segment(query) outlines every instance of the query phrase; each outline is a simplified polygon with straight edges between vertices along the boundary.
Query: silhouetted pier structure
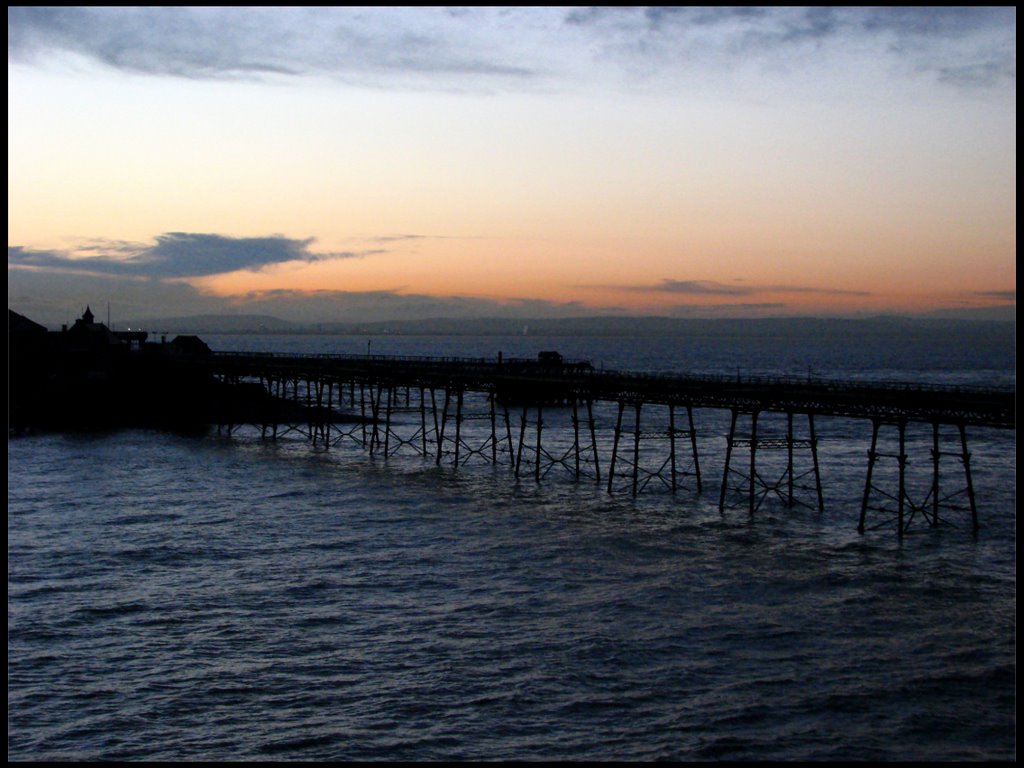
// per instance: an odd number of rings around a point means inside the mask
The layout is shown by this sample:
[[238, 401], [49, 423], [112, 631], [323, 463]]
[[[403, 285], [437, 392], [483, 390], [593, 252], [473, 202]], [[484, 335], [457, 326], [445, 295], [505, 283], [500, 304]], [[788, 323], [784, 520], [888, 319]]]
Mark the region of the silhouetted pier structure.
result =
[[[1015, 429], [1015, 390], [966, 388], [776, 377], [656, 375], [597, 370], [585, 362], [565, 362], [555, 353], [542, 353], [536, 360], [342, 355], [295, 355], [221, 352], [193, 362], [229, 385], [258, 384], [267, 396], [259, 407], [233, 417], [231, 403], [223, 403], [220, 428], [231, 432], [241, 424], [256, 424], [264, 438], [294, 431], [327, 448], [347, 439], [384, 458], [404, 448], [459, 466], [474, 457], [493, 463], [507, 462], [516, 478], [531, 474], [538, 481], [555, 467], [607, 486], [608, 492], [641, 493], [651, 482], [675, 492], [691, 477], [698, 493], [704, 490], [693, 409], [718, 409], [731, 413], [719, 502], [722, 511], [731, 497], [740, 497], [752, 516], [767, 496], [777, 496], [789, 507], [799, 504], [824, 510], [815, 419], [820, 416], [869, 420], [873, 428], [857, 530], [866, 531], [869, 512], [878, 512], [903, 535], [918, 514], [932, 526], [939, 524], [941, 509], [969, 512], [973, 531], [979, 527], [965, 428]], [[912, 423], [931, 425], [931, 488], [923, 502], [912, 501], [906, 485], [907, 426]], [[940, 467], [943, 459], [953, 458], [962, 466], [962, 480], [952, 493], [940, 494]], [[784, 454], [784, 468], [777, 479], [767, 478], [759, 459], [766, 451]], [[600, 405], [615, 414], [610, 439], [599, 440], [594, 410]], [[463, 426], [469, 419], [485, 422], [482, 442], [471, 443]], [[881, 485], [879, 468], [895, 461], [896, 489]], [[282, 405], [303, 406], [304, 422], [283, 414]], [[785, 417], [785, 430], [764, 431], [768, 417]], [[895, 432], [895, 451], [880, 450], [880, 438]], [[553, 430], [544, 418], [554, 413], [562, 423]], [[653, 467], [641, 460], [641, 444], [646, 457], [658, 453]], [[811, 503], [801, 499], [797, 491], [813, 493]], [[405, 433], [397, 427], [396, 418], [404, 414]], [[797, 453], [805, 460], [803, 470], [796, 469]], [[955, 429], [953, 441], [939, 428]], [[599, 445], [605, 445], [606, 462], [601, 460]]]

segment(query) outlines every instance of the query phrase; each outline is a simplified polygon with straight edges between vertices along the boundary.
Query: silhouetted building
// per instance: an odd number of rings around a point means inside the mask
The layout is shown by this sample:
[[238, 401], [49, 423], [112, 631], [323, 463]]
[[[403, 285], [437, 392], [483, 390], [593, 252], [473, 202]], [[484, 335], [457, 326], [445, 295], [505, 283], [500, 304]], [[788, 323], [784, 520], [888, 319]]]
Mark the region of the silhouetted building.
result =
[[193, 335], [179, 335], [167, 345], [169, 355], [173, 357], [179, 357], [200, 358], [208, 356], [212, 353], [208, 345], [197, 336]]

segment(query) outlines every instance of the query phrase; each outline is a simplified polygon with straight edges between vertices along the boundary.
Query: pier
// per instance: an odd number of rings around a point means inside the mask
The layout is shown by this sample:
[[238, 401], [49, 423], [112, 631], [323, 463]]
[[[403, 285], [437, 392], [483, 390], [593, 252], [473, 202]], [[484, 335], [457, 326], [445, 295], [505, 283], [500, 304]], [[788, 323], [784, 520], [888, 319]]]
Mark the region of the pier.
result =
[[[700, 494], [705, 488], [694, 416], [696, 409], [717, 409], [730, 415], [718, 509], [737, 499], [752, 517], [767, 497], [824, 511], [815, 419], [821, 417], [868, 420], [872, 428], [857, 530], [893, 525], [901, 538], [917, 519], [934, 527], [952, 511], [967, 513], [973, 532], [979, 528], [966, 428], [1015, 429], [1015, 390], [964, 388], [787, 377], [658, 375], [596, 370], [587, 362], [564, 361], [558, 353], [541, 353], [537, 359], [403, 357], [375, 355], [295, 355], [219, 352], [187, 362], [222, 383], [224, 393], [236, 393], [247, 387], [256, 394], [242, 407], [230, 399], [220, 404], [218, 429], [230, 435], [245, 424], [255, 426], [264, 440], [296, 434], [326, 449], [350, 440], [371, 454], [386, 457], [404, 449], [456, 467], [475, 459], [508, 466], [512, 476], [540, 481], [554, 468], [562, 468], [576, 479], [593, 481], [613, 493], [641, 494], [651, 483], [675, 493], [685, 485]], [[932, 431], [925, 459], [931, 467], [931, 485], [925, 499], [913, 499], [907, 487], [908, 425], [917, 423]], [[467, 438], [465, 426], [471, 419], [484, 423], [475, 444]], [[880, 477], [885, 466], [895, 470], [894, 484]], [[610, 416], [602, 427], [594, 415], [599, 408]], [[766, 455], [775, 473], [762, 471]]]

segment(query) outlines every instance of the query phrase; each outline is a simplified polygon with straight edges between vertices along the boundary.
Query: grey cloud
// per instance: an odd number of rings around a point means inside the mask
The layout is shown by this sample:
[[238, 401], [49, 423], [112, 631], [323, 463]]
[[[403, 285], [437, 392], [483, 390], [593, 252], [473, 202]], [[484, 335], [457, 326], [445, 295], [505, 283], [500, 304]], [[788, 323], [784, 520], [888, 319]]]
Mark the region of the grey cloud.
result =
[[769, 302], [767, 303], [739, 303], [703, 304], [692, 305], [686, 304], [676, 305], [670, 309], [670, 314], [675, 317], [691, 317], [696, 318], [753, 316], [784, 311], [787, 307], [786, 303]]
[[976, 295], [980, 297], [1001, 300], [1011, 302], [1016, 302], [1016, 289], [1012, 290], [998, 290], [977, 292]]
[[477, 39], [474, 46], [476, 15], [465, 20], [436, 9], [273, 8], [259, 7], [29, 8], [8, 9], [8, 60], [30, 62], [54, 51], [66, 51], [88, 57], [115, 68], [137, 73], [195, 78], [261, 78], [266, 75], [324, 74], [371, 83], [376, 79], [446, 75], [499, 78], [528, 78], [534, 73], [512, 56], [504, 56]]
[[784, 7], [681, 7], [568, 9], [475, 7], [471, 8], [220, 7], [66, 8], [15, 7], [8, 10], [8, 61], [33, 62], [55, 51], [71, 52], [129, 72], [195, 78], [264, 78], [270, 76], [326, 75], [343, 81], [379, 87], [479, 87], [484, 84], [521, 89], [562, 76], [595, 76], [595, 65], [610, 65], [631, 74], [700, 72], [758, 58], [784, 65], [793, 48], [811, 49], [820, 62], [830, 49], [850, 48], [862, 56], [890, 55], [908, 59], [912, 69], [930, 72], [942, 82], [979, 86], [1015, 78], [1016, 9], [1012, 7], [908, 8]]
[[632, 288], [633, 290], [642, 291], [708, 295], [747, 295], [756, 291], [754, 289], [743, 286], [732, 286], [710, 281], [684, 281], [665, 279], [660, 283], [654, 286], [644, 286]]
[[856, 15], [865, 30], [893, 32], [905, 37], [959, 37], [965, 33], [1009, 25], [1015, 27], [1016, 9], [1012, 6], [904, 6], [900, 7], [874, 7], [861, 9]]
[[811, 51], [822, 64], [831, 51], [851, 50], [860, 56], [887, 56], [905, 63], [913, 70], [931, 73], [939, 82], [971, 86], [988, 86], [1015, 79], [1016, 15], [1015, 7], [877, 8], [839, 7], [779, 7], [753, 8], [639, 8], [635, 7], [569, 11], [565, 20], [569, 26], [593, 30], [595, 43], [608, 55], [629, 56], [637, 60], [656, 58], [666, 67], [694, 64], [727, 66], [743, 59], [785, 64], [790, 53], [800, 47]]
[[17, 245], [8, 248], [8, 265], [53, 270], [69, 270], [127, 277], [174, 278], [199, 277], [241, 270], [257, 270], [276, 264], [294, 261], [312, 262], [326, 259], [355, 258], [383, 251], [315, 253], [308, 250], [314, 239], [297, 240], [278, 236], [255, 238], [233, 238], [220, 235], [181, 232], [158, 235], [154, 245], [126, 243], [122, 241], [91, 241], [74, 250], [85, 257], [73, 257], [70, 253], [55, 251], [34, 251]]
[[390, 235], [376, 236], [368, 239], [374, 242], [385, 243], [428, 239], [430, 236], [414, 234], [398, 234], [396, 235]]
[[693, 295], [745, 296], [769, 292], [798, 293], [810, 293], [836, 295], [869, 296], [871, 292], [792, 285], [731, 285], [708, 280], [682, 280], [664, 279], [655, 285], [631, 286], [619, 286], [620, 289], [641, 292], [657, 292]]

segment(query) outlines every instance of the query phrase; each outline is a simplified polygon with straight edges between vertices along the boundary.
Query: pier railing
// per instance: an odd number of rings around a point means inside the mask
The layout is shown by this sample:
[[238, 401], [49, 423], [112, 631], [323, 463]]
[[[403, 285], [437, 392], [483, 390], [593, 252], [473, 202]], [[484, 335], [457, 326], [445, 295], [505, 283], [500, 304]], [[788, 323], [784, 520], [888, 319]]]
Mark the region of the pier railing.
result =
[[509, 394], [529, 394], [550, 401], [564, 398], [681, 404], [699, 407], [806, 413], [847, 417], [963, 424], [1015, 429], [1015, 387], [970, 387], [887, 380], [858, 380], [795, 376], [653, 373], [595, 368], [587, 361], [566, 361], [549, 365], [536, 359], [329, 354], [305, 354], [220, 352], [212, 354], [210, 365], [219, 372], [231, 372], [236, 375], [285, 374], [301, 377], [379, 379], [416, 385], [457, 386]]

